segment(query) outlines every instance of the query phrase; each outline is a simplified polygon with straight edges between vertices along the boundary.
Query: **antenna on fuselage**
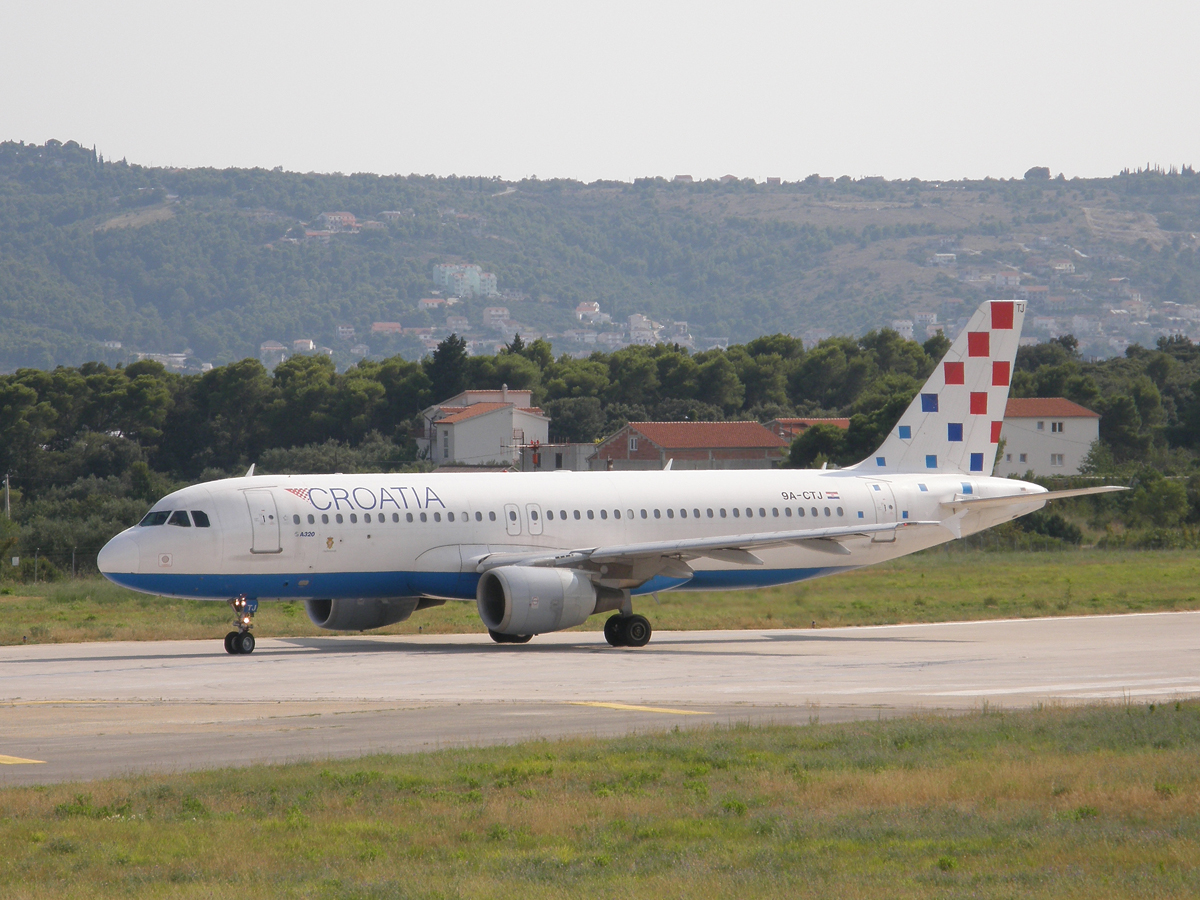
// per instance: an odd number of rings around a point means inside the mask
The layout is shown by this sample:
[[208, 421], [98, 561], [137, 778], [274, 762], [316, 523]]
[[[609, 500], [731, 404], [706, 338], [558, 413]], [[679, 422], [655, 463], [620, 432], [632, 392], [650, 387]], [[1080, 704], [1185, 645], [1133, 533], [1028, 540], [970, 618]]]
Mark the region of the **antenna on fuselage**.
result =
[[251, 464], [247, 472], [245, 477], [253, 477], [255, 470], [255, 464]]
[[663, 471], [668, 471], [672, 470], [673, 458], [667, 460], [666, 464], [663, 467]]

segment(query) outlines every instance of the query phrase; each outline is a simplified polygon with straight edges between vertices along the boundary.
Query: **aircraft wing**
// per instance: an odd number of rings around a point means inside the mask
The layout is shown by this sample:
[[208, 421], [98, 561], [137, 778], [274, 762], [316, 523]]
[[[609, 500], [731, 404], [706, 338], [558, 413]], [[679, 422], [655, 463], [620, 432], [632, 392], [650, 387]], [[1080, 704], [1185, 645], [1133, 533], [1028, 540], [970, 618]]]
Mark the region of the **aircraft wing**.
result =
[[936, 522], [910, 522], [797, 530], [637, 543], [538, 553], [490, 554], [476, 564], [479, 572], [506, 565], [581, 568], [607, 575], [609, 569], [619, 569], [616, 580], [643, 582], [658, 574], [674, 577], [690, 577], [692, 573], [686, 562], [691, 559], [706, 557], [739, 564], [761, 565], [762, 561], [752, 551], [792, 545], [837, 555], [849, 555], [850, 551], [840, 542], [856, 538], [865, 538], [907, 527], [940, 524]]
[[956, 510], [966, 510], [1001, 507], [1034, 502], [1046, 502], [1058, 499], [1129, 490], [1126, 486], [1105, 485], [1056, 491], [1026, 492], [1007, 496], [982, 498], [962, 497], [940, 503], [941, 506]]

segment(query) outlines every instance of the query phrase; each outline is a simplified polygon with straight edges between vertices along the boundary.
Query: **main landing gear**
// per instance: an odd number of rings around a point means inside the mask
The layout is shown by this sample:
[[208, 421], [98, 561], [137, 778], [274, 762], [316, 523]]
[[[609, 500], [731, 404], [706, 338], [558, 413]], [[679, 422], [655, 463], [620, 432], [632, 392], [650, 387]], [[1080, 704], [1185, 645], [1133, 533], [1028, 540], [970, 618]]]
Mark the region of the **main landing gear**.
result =
[[232, 654], [251, 654], [255, 647], [255, 639], [250, 630], [253, 626], [252, 619], [258, 608], [258, 601], [254, 598], [249, 598], [241, 595], [228, 601], [235, 614], [235, 625], [237, 630], [231, 631], [225, 636], [224, 643], [226, 652]]
[[530, 641], [533, 635], [511, 635], [497, 632], [489, 629], [489, 635], [494, 642], [499, 643], [505, 643], [522, 644]]
[[652, 629], [649, 621], [644, 616], [633, 614], [618, 614], [611, 616], [604, 624], [604, 635], [609, 644], [615, 647], [644, 647], [649, 641], [652, 634]]

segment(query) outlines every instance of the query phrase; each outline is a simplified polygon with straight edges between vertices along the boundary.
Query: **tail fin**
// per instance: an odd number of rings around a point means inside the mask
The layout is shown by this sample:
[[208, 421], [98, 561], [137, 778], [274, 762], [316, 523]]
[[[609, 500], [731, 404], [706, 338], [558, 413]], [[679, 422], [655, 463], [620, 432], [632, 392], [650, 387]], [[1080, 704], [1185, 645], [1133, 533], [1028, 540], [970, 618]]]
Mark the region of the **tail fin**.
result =
[[1026, 305], [1022, 300], [984, 301], [877, 452], [853, 468], [876, 473], [911, 473], [992, 474]]

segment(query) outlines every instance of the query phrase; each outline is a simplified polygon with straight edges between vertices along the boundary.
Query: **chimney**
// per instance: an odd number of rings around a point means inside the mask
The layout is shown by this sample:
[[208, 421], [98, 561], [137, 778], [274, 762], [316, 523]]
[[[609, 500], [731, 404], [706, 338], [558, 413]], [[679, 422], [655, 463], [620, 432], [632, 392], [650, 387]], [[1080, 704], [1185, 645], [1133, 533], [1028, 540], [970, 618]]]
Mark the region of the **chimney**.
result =
[[502, 402], [508, 403], [508, 384], [504, 383], [501, 390], [502, 394]]

